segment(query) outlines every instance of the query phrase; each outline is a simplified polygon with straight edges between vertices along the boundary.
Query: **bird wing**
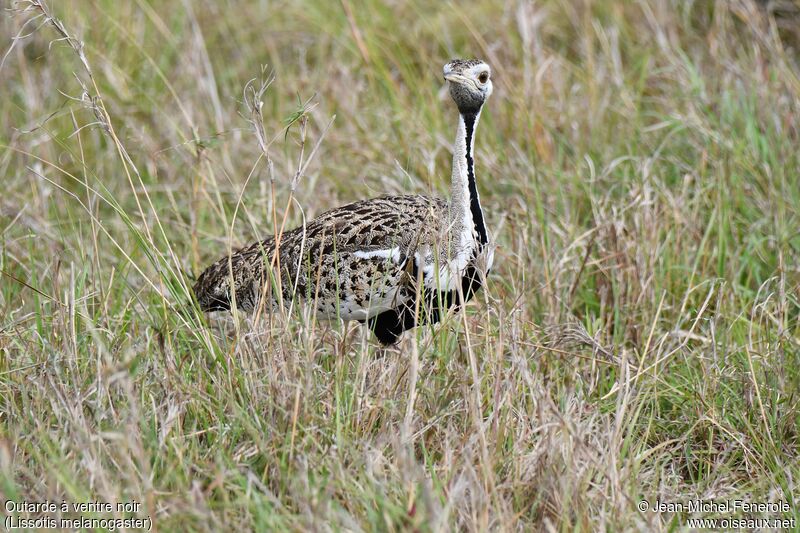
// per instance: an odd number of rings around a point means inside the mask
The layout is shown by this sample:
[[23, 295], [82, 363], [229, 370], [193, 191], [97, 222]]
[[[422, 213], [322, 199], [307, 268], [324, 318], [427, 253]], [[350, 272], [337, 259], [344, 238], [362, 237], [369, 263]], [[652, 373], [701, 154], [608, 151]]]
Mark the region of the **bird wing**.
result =
[[337, 315], [347, 319], [366, 319], [408, 297], [403, 288], [416, 262], [410, 261], [422, 244], [430, 250], [443, 227], [442, 220], [446, 220], [447, 204], [442, 199], [416, 195], [388, 196], [354, 202], [323, 213], [302, 227], [291, 230], [278, 237], [279, 256], [275, 259], [276, 237], [268, 237], [220, 259], [203, 272], [195, 285], [194, 290], [202, 309], [207, 311], [231, 309], [231, 281], [235, 290], [237, 307], [247, 311], [254, 309], [261, 295], [270, 293], [265, 286], [276, 278], [269, 273], [279, 270], [284, 301], [295, 295], [314, 301], [318, 312], [325, 317]]
[[402, 304], [415, 293], [409, 282], [416, 277], [415, 255], [421, 243], [431, 243], [441, 229], [440, 219], [446, 211], [446, 204], [443, 200], [422, 196], [389, 196], [348, 204], [322, 214], [303, 227], [293, 230], [280, 244], [283, 279], [291, 279], [295, 294], [315, 302], [319, 314], [329, 317], [338, 316], [347, 319], [365, 320], [381, 312]]

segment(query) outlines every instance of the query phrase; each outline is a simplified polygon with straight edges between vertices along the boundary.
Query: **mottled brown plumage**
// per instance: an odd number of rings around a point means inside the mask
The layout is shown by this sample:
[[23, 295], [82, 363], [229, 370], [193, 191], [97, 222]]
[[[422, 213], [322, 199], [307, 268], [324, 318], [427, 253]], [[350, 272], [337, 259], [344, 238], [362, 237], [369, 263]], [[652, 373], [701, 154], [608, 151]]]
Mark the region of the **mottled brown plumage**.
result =
[[[345, 315], [349, 297], [363, 307], [367, 306], [372, 295], [384, 293], [400, 284], [401, 278], [405, 273], [406, 258], [422, 244], [432, 245], [440, 240], [435, 230], [441, 227], [440, 216], [448, 210], [445, 200], [415, 195], [411, 196], [388, 196], [351, 203], [326, 212], [309, 222], [305, 228], [299, 227], [284, 233], [280, 244], [281, 284], [283, 300], [290, 300], [294, 294], [315, 302], [319, 313], [335, 315], [339, 303]], [[269, 280], [269, 265], [274, 264], [275, 238], [271, 236], [238, 251], [222, 258], [206, 269], [197, 281], [194, 291], [203, 310], [230, 309], [230, 283], [233, 278], [237, 308], [252, 313], [260, 300], [266, 284], [277, 286], [276, 279]], [[388, 257], [358, 257], [355, 252], [369, 253], [399, 247], [400, 263]], [[267, 295], [276, 300], [267, 286]]]
[[[461, 112], [453, 161], [453, 181], [450, 201], [417, 195], [383, 197], [351, 203], [323, 213], [302, 227], [285, 232], [281, 237], [277, 257], [275, 237], [270, 236], [220, 259], [202, 272], [193, 289], [203, 311], [228, 310], [234, 305], [245, 312], [252, 312], [263, 302], [267, 312], [296, 298], [304, 299], [316, 308], [319, 317], [366, 321], [382, 343], [393, 344], [403, 331], [423, 321], [437, 322], [443, 311], [461, 304], [480, 287], [481, 276], [492, 264], [487, 245], [488, 239], [475, 183], [472, 155], [475, 129], [482, 104], [491, 92], [488, 67], [484, 62], [455, 60], [444, 67], [444, 76], [451, 84], [451, 95]], [[422, 299], [420, 306], [415, 305], [418, 294]]]

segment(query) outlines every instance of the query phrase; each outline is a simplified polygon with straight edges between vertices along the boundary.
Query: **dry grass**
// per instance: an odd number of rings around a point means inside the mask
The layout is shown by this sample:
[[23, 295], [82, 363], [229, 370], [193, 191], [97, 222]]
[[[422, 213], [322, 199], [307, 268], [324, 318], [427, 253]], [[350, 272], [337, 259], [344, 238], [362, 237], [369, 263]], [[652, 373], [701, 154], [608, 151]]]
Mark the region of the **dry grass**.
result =
[[[796, 3], [615, 1], [478, 2], [462, 8], [439, 2], [243, 2], [53, 1], [49, 20], [35, 1], [26, 0], [4, 15], [0, 124], [0, 500], [140, 502], [158, 530], [284, 529], [307, 530], [562, 530], [683, 529], [689, 515], [637, 511], [639, 500], [685, 502], [695, 498], [790, 502], [789, 518], [799, 518], [798, 488], [800, 189], [800, 78]], [[488, 288], [467, 309], [436, 328], [422, 328], [384, 355], [357, 325], [318, 324], [301, 305], [282, 315], [207, 319], [186, 310], [191, 275], [228, 250], [343, 202], [388, 192], [446, 193], [455, 111], [439, 91], [441, 63], [454, 56], [482, 56], [494, 67], [496, 89], [478, 133], [478, 171], [483, 201], [499, 247]]]

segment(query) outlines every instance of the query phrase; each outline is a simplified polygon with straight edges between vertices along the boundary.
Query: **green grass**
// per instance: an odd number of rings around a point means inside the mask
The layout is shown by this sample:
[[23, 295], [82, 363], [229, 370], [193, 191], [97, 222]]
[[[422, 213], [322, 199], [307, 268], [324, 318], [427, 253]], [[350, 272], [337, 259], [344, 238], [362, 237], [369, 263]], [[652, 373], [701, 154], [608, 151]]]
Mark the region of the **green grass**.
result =
[[[681, 530], [690, 515], [637, 511], [640, 500], [686, 503], [696, 498], [790, 502], [791, 512], [777, 516], [798, 520], [800, 399], [800, 185], [800, 100], [799, 35], [789, 13], [775, 19], [751, 2], [544, 1], [535, 3], [343, 2], [133, 2], [64, 0], [50, 5], [72, 42], [41, 16], [27, 1], [0, 21], [3, 46], [0, 169], [0, 500], [141, 502], [139, 513], [161, 531], [242, 529], [421, 530]], [[357, 324], [320, 323], [298, 302], [291, 311], [256, 317], [201, 316], [187, 306], [192, 277], [229, 250], [286, 227], [347, 201], [388, 193], [447, 193], [456, 115], [441, 89], [441, 64], [456, 57], [482, 57], [493, 66], [495, 89], [477, 133], [477, 163], [482, 199], [498, 248], [488, 285], [462, 313], [407, 334], [398, 348], [383, 352]], [[259, 116], [251, 113], [247, 81], [271, 76]]]

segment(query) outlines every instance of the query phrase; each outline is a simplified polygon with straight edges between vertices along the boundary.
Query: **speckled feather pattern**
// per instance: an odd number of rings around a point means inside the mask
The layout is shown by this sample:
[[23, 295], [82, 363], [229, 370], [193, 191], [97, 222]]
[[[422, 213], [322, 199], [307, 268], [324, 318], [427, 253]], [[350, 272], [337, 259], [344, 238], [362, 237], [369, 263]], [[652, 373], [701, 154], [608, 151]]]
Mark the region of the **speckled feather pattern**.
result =
[[[417, 195], [388, 196], [351, 203], [323, 213], [303, 227], [286, 232], [281, 237], [279, 258], [283, 301], [288, 303], [294, 294], [313, 303], [322, 318], [362, 318], [352, 311], [373, 307], [377, 313], [393, 300], [399, 305], [415, 294], [412, 265], [407, 261], [420, 249], [441, 249], [439, 261], [446, 262], [447, 245], [442, 246], [442, 237], [446, 238], [447, 205], [445, 200]], [[258, 306], [263, 293], [269, 303], [268, 310], [279, 304], [271, 288], [277, 286], [277, 278], [269, 274], [277, 270], [275, 255], [275, 238], [270, 236], [222, 258], [205, 270], [194, 285], [194, 292], [203, 310], [230, 309], [231, 284], [233, 280], [237, 307], [250, 313]], [[397, 248], [394, 258], [369, 253]]]
[[452, 59], [448, 64], [452, 70], [457, 71], [463, 71], [471, 68], [485, 63], [481, 60], [475, 59]]

